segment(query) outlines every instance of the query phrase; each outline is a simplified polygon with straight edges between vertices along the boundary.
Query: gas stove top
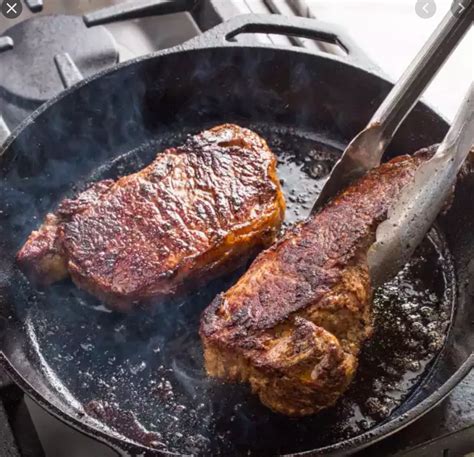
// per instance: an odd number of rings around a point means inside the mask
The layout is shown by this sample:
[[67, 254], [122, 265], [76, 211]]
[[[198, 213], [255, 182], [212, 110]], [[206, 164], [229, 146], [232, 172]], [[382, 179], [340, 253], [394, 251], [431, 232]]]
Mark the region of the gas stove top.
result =
[[[48, 0], [45, 4], [40, 0], [25, 1], [22, 14], [14, 19], [0, 15], [0, 140], [40, 105], [79, 80], [121, 62], [181, 43], [235, 15], [249, 13], [276, 13], [290, 15], [319, 16], [319, 11], [326, 11], [330, 2], [303, 0], [139, 0], [127, 3], [111, 0]], [[6, 376], [0, 373], [0, 455], [7, 457], [87, 457], [108, 457], [116, 454], [101, 444], [74, 431], [42, 410], [15, 387]], [[474, 449], [474, 374], [472, 372], [444, 402], [421, 419], [395, 435], [371, 447], [360, 454], [366, 456], [449, 456], [462, 455]], [[305, 47], [322, 46], [315, 41], [277, 36], [262, 35], [254, 39], [284, 45]], [[337, 47], [325, 46], [325, 52], [339, 52]]]
[[[181, 43], [235, 15], [253, 13], [297, 13], [288, 7], [284, 8], [277, 1], [183, 0], [144, 0], [128, 2], [110, 0], [84, 1], [49, 0], [44, 6], [42, 1], [27, 2], [28, 6], [17, 19], [9, 19], [0, 14], [0, 115], [4, 129], [12, 130], [30, 113], [43, 103], [79, 80], [124, 61]], [[267, 36], [255, 38], [260, 41], [291, 45], [291, 41], [284, 36]], [[298, 40], [298, 46], [316, 46], [309, 40]]]

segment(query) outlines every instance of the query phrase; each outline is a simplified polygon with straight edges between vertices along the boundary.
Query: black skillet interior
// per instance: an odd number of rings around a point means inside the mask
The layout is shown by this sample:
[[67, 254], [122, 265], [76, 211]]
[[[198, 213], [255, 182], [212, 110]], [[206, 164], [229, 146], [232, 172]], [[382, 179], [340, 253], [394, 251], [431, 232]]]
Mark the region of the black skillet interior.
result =
[[[72, 195], [92, 181], [131, 173], [150, 162], [158, 149], [181, 142], [186, 135], [229, 120], [255, 129], [267, 139], [279, 158], [279, 169], [288, 202], [288, 223], [305, 216], [318, 188], [344, 144], [359, 130], [389, 89], [389, 84], [375, 75], [333, 59], [285, 50], [233, 46], [172, 53], [119, 68], [69, 93], [35, 117], [6, 149], [0, 175], [0, 315], [3, 319], [2, 348], [13, 376], [41, 403], [77, 427], [119, 447], [137, 451], [144, 447], [173, 452], [228, 455], [252, 452], [257, 455], [306, 451], [353, 449], [390, 432], [417, 415], [432, 394], [442, 387], [466, 360], [473, 349], [469, 283], [469, 260], [474, 257], [472, 208], [474, 183], [470, 176], [461, 183], [451, 210], [419, 251], [414, 261], [391, 283], [376, 293], [377, 332], [362, 354], [359, 374], [348, 394], [334, 408], [311, 418], [293, 420], [269, 412], [242, 386], [225, 385], [205, 378], [197, 329], [200, 312], [218, 291], [225, 289], [240, 273], [222, 278], [187, 297], [157, 306], [154, 314], [119, 315], [107, 312], [98, 302], [66, 281], [43, 290], [34, 289], [14, 266], [14, 255], [29, 233], [62, 198]], [[406, 153], [439, 141], [447, 129], [444, 121], [420, 104], [406, 121], [388, 154]], [[456, 294], [455, 274], [459, 280]], [[449, 336], [444, 338], [451, 321]]]

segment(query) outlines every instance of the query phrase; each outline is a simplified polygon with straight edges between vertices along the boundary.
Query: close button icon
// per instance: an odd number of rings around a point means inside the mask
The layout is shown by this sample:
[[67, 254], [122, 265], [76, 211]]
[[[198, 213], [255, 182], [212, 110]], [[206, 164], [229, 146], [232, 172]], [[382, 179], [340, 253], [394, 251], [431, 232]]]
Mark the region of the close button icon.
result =
[[1, 11], [4, 16], [9, 19], [14, 19], [18, 17], [19, 17], [22, 12], [23, 8], [21, 1], [17, 0], [3, 0], [1, 7]]

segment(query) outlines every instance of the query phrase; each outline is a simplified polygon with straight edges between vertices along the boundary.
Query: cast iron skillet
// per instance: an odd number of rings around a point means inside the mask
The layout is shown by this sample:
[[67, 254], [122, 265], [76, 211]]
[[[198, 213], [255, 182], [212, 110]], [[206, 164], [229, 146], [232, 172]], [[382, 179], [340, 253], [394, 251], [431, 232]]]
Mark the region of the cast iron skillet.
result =
[[[1, 149], [0, 200], [0, 361], [17, 383], [42, 406], [68, 424], [104, 442], [124, 454], [193, 453], [207, 455], [302, 453], [313, 455], [349, 453], [373, 443], [409, 424], [441, 401], [472, 367], [472, 351], [474, 344], [472, 294], [474, 246], [474, 181], [470, 175], [459, 182], [454, 202], [411, 264], [398, 278], [376, 294], [378, 332], [363, 353], [358, 377], [344, 399], [330, 410], [310, 418], [292, 420], [269, 412], [242, 386], [226, 385], [207, 379], [203, 371], [201, 349], [197, 335], [199, 315], [215, 294], [229, 286], [241, 273], [222, 278], [188, 296], [157, 306], [154, 313], [125, 316], [106, 312], [102, 305], [67, 281], [41, 290], [35, 289], [17, 269], [13, 257], [28, 235], [60, 200], [81, 190], [91, 181], [128, 174], [151, 162], [157, 150], [181, 142], [186, 135], [228, 121], [250, 126], [266, 137], [279, 158], [279, 171], [288, 201], [288, 223], [305, 217], [323, 179], [347, 142], [361, 129], [392, 86], [363, 57], [362, 53], [341, 33], [316, 21], [269, 16], [245, 16], [233, 20], [180, 47], [127, 63], [78, 84], [40, 108], [18, 128]], [[402, 126], [387, 155], [405, 154], [441, 140], [447, 129], [446, 123], [425, 105], [419, 104]], [[238, 44], [231, 39], [241, 32], [295, 35], [339, 43], [347, 52], [347, 57], [341, 58], [301, 49]]]

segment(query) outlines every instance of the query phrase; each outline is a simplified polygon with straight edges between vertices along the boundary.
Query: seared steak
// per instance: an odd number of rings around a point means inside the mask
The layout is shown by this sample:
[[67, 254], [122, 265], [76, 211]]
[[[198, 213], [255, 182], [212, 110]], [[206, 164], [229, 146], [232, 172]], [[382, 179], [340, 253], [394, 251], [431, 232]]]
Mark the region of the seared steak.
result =
[[362, 343], [372, 333], [372, 293], [366, 258], [368, 247], [374, 242], [376, 226], [386, 218], [387, 210], [405, 184], [409, 182], [417, 166], [430, 155], [426, 151], [412, 156], [402, 156], [382, 165], [351, 185], [316, 214], [287, 233], [281, 240], [258, 256], [249, 269], [232, 288], [217, 297], [203, 314], [200, 332], [204, 348], [206, 368], [209, 375], [227, 380], [248, 382], [264, 404], [276, 412], [297, 416], [312, 414], [333, 404], [347, 388], [354, 376]]
[[18, 264], [32, 278], [45, 285], [70, 276], [77, 285], [104, 301], [112, 308], [124, 311], [131, 309], [135, 303], [161, 299], [235, 268], [273, 242], [283, 219], [285, 205], [276, 171], [276, 159], [263, 139], [253, 132], [235, 125], [222, 125], [189, 138], [184, 145], [164, 151], [148, 166], [137, 173], [117, 179], [98, 182], [74, 199], [64, 200], [54, 214], [48, 214], [42, 226], [31, 234], [17, 256]]

